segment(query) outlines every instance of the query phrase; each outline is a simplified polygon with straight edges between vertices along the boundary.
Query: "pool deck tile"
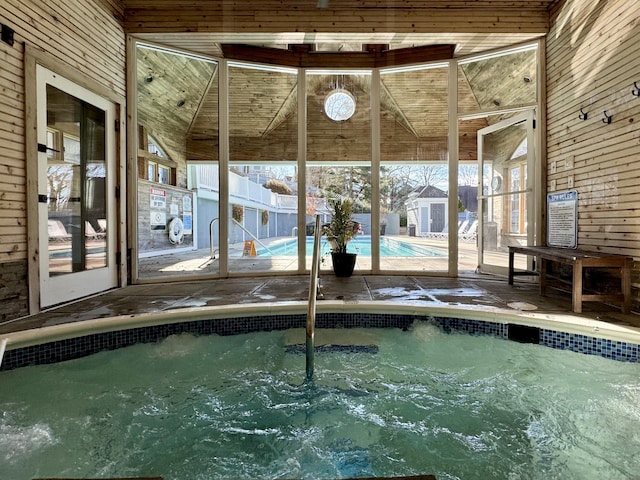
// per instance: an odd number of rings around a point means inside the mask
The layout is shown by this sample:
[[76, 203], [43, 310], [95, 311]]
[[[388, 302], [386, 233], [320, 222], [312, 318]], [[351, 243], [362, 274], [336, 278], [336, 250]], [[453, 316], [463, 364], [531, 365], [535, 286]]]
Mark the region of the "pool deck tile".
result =
[[[537, 284], [524, 282], [511, 286], [502, 278], [479, 275], [456, 278], [398, 275], [355, 275], [349, 278], [339, 278], [332, 275], [322, 275], [320, 279], [321, 290], [325, 300], [352, 302], [365, 301], [379, 301], [403, 303], [412, 302], [426, 305], [450, 305], [468, 309], [494, 307], [518, 310], [535, 310], [540, 313], [555, 313], [625, 325], [640, 327], [640, 316], [634, 313], [624, 314], [615, 306], [592, 302], [585, 303], [583, 314], [572, 314], [570, 295], [553, 291], [544, 297], [539, 296]], [[186, 308], [295, 301], [308, 301], [309, 277], [304, 275], [247, 278], [233, 278], [127, 286], [53, 308], [31, 316], [0, 322], [0, 335], [7, 333], [66, 323], [123, 315], [133, 315]]]

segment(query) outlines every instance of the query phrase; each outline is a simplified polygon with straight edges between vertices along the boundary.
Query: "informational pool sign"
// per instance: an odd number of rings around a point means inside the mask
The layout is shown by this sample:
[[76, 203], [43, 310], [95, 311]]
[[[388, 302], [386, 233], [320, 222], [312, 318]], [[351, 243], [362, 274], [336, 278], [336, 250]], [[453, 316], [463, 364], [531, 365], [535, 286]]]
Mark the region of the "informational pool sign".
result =
[[190, 214], [183, 214], [183, 218], [182, 219], [184, 227], [184, 234], [192, 234], [192, 228], [193, 230], [192, 223], [192, 215]]
[[166, 190], [151, 187], [150, 192], [150, 204], [151, 208], [162, 209], [166, 208]]
[[578, 191], [566, 191], [562, 192], [552, 193], [547, 195], [547, 245], [552, 247], [571, 248], [577, 248]]

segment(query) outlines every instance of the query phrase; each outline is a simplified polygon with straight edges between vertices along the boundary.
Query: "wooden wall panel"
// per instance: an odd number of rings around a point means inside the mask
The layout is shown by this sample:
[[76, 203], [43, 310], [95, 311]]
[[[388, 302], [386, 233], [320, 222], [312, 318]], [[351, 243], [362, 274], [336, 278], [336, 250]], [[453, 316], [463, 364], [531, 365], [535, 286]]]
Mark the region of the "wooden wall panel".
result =
[[[635, 81], [640, 81], [638, 74], [640, 63], [633, 48], [640, 39], [640, 6], [623, 0], [600, 1], [594, 0], [568, 0], [553, 10], [552, 27], [547, 42], [547, 156], [547, 186], [549, 191], [569, 190], [571, 178], [579, 195], [579, 226], [578, 245], [585, 248], [640, 257], [640, 154], [640, 99], [632, 95]], [[603, 124], [604, 111], [613, 116], [611, 124]], [[587, 114], [586, 121], [579, 118], [581, 107]]]
[[124, 10], [121, 0], [89, 0], [81, 2], [73, 0], [3, 0], [0, 4], [0, 22], [14, 29], [14, 46], [0, 43], [0, 127], [0, 264], [27, 259], [26, 166], [25, 137], [25, 97], [24, 48], [25, 44], [43, 51], [61, 65], [67, 64], [73, 69], [95, 79], [97, 83], [121, 96], [125, 95], [125, 38], [122, 25]]

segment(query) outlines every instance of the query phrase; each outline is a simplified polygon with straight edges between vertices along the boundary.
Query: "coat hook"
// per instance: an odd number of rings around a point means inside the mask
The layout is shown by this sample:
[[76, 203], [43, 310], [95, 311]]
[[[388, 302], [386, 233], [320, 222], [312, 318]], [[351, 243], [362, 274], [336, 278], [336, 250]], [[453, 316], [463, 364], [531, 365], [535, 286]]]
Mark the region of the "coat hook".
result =
[[631, 92], [633, 96], [640, 97], [640, 86], [636, 83], [638, 82], [634, 81], [634, 88]]
[[588, 112], [586, 112], [582, 109], [584, 108], [580, 108], [580, 112], [581, 112], [579, 115], [579, 119], [583, 120], [587, 120], [588, 116]]
[[604, 112], [604, 117], [602, 120], [603, 123], [607, 124], [611, 124], [613, 115], [607, 115], [606, 109]]

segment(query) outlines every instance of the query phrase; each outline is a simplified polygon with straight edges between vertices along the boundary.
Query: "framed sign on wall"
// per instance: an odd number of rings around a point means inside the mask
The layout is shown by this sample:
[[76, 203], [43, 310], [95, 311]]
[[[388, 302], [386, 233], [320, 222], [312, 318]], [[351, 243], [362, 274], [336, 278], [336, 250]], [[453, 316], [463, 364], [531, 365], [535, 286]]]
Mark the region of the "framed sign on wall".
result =
[[552, 247], [571, 248], [577, 248], [577, 238], [578, 198], [578, 194], [576, 190], [553, 193], [547, 195], [547, 245]]

